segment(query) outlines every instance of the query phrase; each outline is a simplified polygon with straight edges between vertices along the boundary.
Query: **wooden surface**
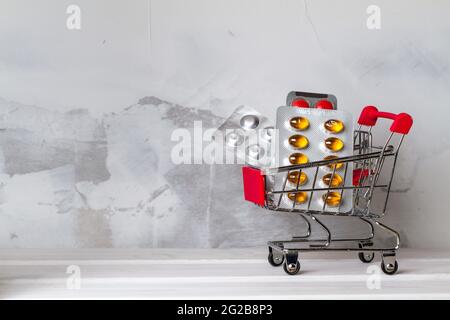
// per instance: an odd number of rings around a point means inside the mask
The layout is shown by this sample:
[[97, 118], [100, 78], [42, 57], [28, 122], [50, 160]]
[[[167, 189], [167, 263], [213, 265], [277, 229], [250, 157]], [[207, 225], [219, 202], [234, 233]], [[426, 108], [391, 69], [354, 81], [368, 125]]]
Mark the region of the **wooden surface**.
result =
[[[362, 264], [353, 253], [322, 253], [300, 254], [302, 269], [297, 276], [287, 276], [281, 267], [271, 267], [266, 260], [266, 248], [227, 250], [214, 249], [204, 250], [161, 250], [127, 250], [123, 249], [89, 250], [0, 250], [0, 299], [93, 299], [97, 298], [118, 299], [193, 299], [197, 298], [220, 299], [389, 299], [397, 298], [410, 299], [450, 299], [450, 251], [411, 250], [405, 249], [399, 251], [399, 273], [393, 276], [381, 274], [379, 255], [371, 264]], [[80, 282], [66, 271], [80, 271]]]

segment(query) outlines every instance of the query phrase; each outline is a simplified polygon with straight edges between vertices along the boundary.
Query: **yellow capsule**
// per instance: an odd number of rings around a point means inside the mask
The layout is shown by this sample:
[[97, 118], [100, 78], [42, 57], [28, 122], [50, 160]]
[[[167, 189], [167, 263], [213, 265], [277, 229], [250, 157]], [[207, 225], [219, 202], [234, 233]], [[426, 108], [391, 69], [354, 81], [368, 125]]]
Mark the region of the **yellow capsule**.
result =
[[[342, 168], [344, 164], [345, 163], [340, 162], [336, 163], [328, 164], [327, 167], [331, 169], [334, 169], [335, 166], [337, 171], [338, 170]], [[329, 160], [338, 159], [339, 157], [334, 155], [330, 155], [330, 156], [325, 157], [324, 160]]]
[[303, 191], [299, 192], [293, 193], [288, 193], [288, 197], [291, 201], [295, 201], [297, 203], [295, 204], [300, 204], [305, 203], [308, 199], [308, 195], [306, 192], [302, 192]]
[[344, 128], [344, 124], [342, 121], [334, 119], [330, 119], [324, 123], [324, 128], [328, 131], [332, 132], [333, 133], [340, 133]]
[[[330, 173], [323, 176], [322, 180], [324, 184], [328, 187], [328, 186], [333, 187], [337, 187], [342, 185], [343, 181], [343, 179], [339, 174], [335, 173], [332, 179], [332, 173]], [[330, 183], [330, 179], [331, 181], [331, 186]]]
[[289, 156], [289, 162], [294, 165], [304, 164], [308, 162], [308, 157], [305, 155], [301, 153], [294, 153]]
[[344, 146], [344, 142], [340, 139], [335, 137], [330, 137], [325, 140], [325, 145], [329, 150], [337, 152], [338, 151], [342, 150]]
[[339, 192], [334, 191], [330, 191], [322, 196], [323, 200], [326, 204], [327, 205], [331, 207], [335, 207], [339, 205], [341, 201], [341, 196]]
[[308, 179], [307, 175], [303, 172], [302, 171], [299, 178], [299, 171], [292, 171], [294, 172], [290, 172], [288, 176], [288, 181], [292, 183], [293, 184], [297, 185], [297, 182], [299, 186], [304, 185], [308, 180]]
[[305, 136], [296, 134], [289, 137], [288, 142], [289, 140], [289, 144], [295, 148], [302, 149], [307, 147], [309, 143], [308, 139]]
[[303, 117], [295, 117], [291, 119], [290, 120], [290, 124], [294, 129], [301, 130], [306, 130], [309, 126], [309, 121], [307, 118]]

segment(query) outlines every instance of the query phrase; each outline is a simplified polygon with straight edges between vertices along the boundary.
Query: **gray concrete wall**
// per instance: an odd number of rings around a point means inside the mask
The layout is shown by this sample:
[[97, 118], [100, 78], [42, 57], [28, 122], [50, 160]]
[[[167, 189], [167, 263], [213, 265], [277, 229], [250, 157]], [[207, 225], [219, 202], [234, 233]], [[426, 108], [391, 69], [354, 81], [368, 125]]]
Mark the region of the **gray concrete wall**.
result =
[[[416, 121], [401, 156], [387, 222], [400, 230], [405, 245], [412, 247], [450, 247], [448, 197], [450, 137], [447, 129], [449, 120], [450, 28], [448, 1], [307, 1], [215, 0], [59, 1], [55, 0], [23, 1], [3, 0], [0, 7], [0, 247], [227, 247], [261, 245], [269, 238], [302, 232], [304, 225], [294, 216], [273, 216], [242, 201], [239, 166], [175, 165], [170, 160], [170, 135], [176, 127], [192, 127], [194, 120], [202, 120], [205, 127], [215, 127], [240, 104], [247, 104], [273, 119], [277, 106], [283, 104], [287, 92], [294, 89], [335, 93], [340, 108], [357, 114], [363, 105], [374, 104], [387, 111], [412, 113]], [[81, 30], [68, 30], [66, 9], [71, 3], [81, 7]], [[376, 4], [381, 10], [381, 30], [368, 30], [366, 8]]]

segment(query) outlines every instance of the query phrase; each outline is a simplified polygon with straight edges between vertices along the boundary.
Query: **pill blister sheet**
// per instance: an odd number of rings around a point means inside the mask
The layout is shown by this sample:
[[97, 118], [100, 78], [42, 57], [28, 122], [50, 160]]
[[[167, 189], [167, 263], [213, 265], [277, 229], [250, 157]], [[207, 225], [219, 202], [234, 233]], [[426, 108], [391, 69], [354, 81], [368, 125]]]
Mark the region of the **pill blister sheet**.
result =
[[224, 146], [225, 159], [237, 159], [234, 163], [243, 164], [247, 164], [252, 166], [261, 168], [271, 166], [273, 157], [272, 143], [274, 132], [274, 125], [270, 120], [251, 107], [243, 105], [238, 107], [225, 121], [217, 130], [215, 136], [216, 141], [222, 142]]
[[[351, 114], [343, 111], [286, 107], [278, 107], [276, 124], [277, 132], [274, 162], [276, 167], [322, 160], [328, 156], [344, 157], [353, 155], [353, 120]], [[312, 193], [307, 191], [306, 198], [302, 194], [298, 195], [299, 200], [305, 200], [303, 203], [296, 203], [295, 209], [300, 209], [309, 210], [323, 211], [324, 207], [323, 197], [328, 191], [316, 191]], [[352, 189], [347, 189], [342, 192], [340, 204], [335, 206], [325, 205], [325, 211], [336, 212], [349, 212], [352, 207]], [[349, 164], [344, 179], [345, 165], [336, 170], [333, 180], [337, 187], [351, 185], [353, 167]], [[324, 183], [324, 178], [327, 174], [330, 179], [334, 169], [322, 165], [318, 171], [314, 188], [328, 188], [329, 185]], [[313, 188], [316, 167], [301, 170], [306, 176], [305, 183], [299, 183], [299, 190]], [[278, 174], [275, 178], [274, 190], [282, 190], [286, 176], [286, 174]], [[291, 180], [286, 183], [286, 190], [291, 190], [297, 187], [298, 170], [296, 176], [292, 175], [296, 173], [291, 173]], [[286, 193], [282, 198], [280, 206], [287, 209], [292, 209], [293, 203]], [[341, 129], [341, 132], [331, 132], [326, 129], [324, 124], [330, 120], [334, 120], [327, 123], [333, 128]], [[329, 141], [338, 138], [337, 143], [326, 145], [325, 141]], [[337, 152], [329, 149], [336, 146], [343, 148]], [[298, 156], [293, 158], [293, 154], [300, 154], [306, 157]], [[340, 195], [342, 189], [334, 190]], [[273, 200], [278, 201], [278, 194]], [[292, 199], [296, 194], [290, 194]], [[297, 121], [290, 122], [297, 117]], [[338, 127], [343, 123], [343, 128]], [[307, 121], [307, 126], [303, 121]], [[299, 119], [303, 120], [302, 124]]]

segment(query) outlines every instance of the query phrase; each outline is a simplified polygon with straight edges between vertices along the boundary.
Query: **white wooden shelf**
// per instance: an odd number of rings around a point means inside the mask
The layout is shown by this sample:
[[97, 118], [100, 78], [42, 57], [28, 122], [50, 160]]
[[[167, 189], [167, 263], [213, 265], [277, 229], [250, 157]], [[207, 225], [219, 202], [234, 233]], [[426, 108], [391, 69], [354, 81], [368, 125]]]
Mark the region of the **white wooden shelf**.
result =
[[[450, 251], [411, 250], [405, 249], [399, 251], [399, 273], [393, 276], [384, 275], [379, 268], [381, 258], [377, 256], [373, 263], [363, 265], [353, 253], [313, 253], [300, 255], [301, 271], [297, 276], [287, 276], [282, 269], [271, 267], [266, 260], [267, 248], [225, 250], [221, 249], [166, 249], [140, 249], [46, 250], [0, 250], [0, 299], [94, 299], [98, 298], [115, 299], [299, 299], [450, 299]], [[80, 289], [67, 289], [76, 286], [76, 281], [66, 270], [71, 265], [78, 267], [81, 273]]]

